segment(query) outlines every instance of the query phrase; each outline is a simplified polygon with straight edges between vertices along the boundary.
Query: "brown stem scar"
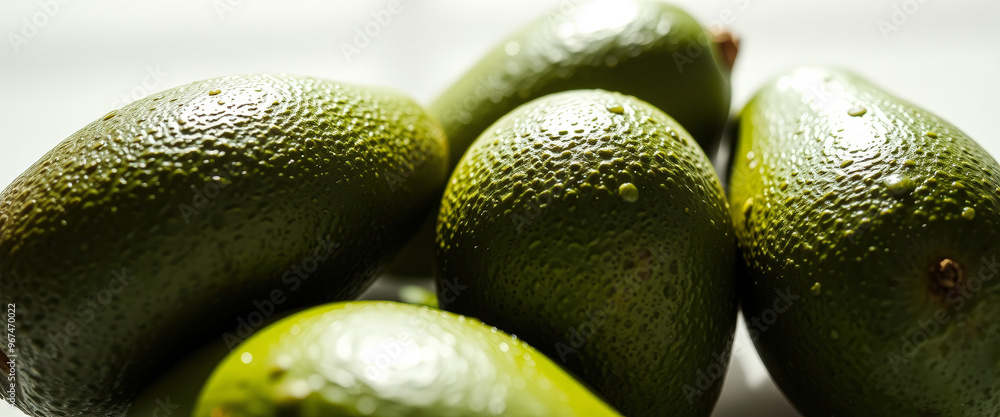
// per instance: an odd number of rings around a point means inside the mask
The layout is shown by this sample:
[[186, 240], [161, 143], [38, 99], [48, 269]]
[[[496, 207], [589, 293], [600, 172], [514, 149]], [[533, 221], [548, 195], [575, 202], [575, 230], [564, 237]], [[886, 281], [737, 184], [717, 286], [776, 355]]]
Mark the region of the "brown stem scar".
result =
[[946, 258], [933, 265], [930, 270], [930, 274], [932, 281], [932, 287], [946, 291], [956, 287], [964, 283], [963, 267], [957, 262]]
[[740, 43], [739, 38], [727, 30], [723, 29], [718, 31], [713, 30], [711, 34], [713, 43], [716, 45], [723, 59], [723, 63], [728, 71], [731, 72], [737, 57]]

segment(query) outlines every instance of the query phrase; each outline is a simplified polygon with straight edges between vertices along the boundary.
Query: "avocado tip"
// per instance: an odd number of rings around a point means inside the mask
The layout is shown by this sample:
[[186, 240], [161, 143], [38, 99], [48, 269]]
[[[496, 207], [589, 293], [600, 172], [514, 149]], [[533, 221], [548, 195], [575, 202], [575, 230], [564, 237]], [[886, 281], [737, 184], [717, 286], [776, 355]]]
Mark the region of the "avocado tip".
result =
[[962, 284], [964, 280], [963, 268], [961, 264], [951, 259], [946, 258], [932, 265], [930, 272], [932, 290], [936, 292], [946, 292]]
[[731, 73], [735, 63], [738, 54], [740, 39], [726, 29], [712, 30], [712, 41], [718, 49], [723, 59], [723, 63], [727, 71]]

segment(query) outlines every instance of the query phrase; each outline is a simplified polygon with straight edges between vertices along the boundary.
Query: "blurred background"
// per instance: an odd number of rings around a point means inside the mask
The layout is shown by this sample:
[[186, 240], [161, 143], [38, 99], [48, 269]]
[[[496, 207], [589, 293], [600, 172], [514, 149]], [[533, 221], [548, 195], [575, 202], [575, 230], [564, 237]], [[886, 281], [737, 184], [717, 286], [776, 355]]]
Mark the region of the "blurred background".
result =
[[[390, 0], [343, 1], [177, 0], [166, 2], [111, 0], [6, 0], [0, 6], [0, 152], [0, 186], [4, 187], [62, 139], [113, 109], [157, 91], [203, 79], [237, 73], [268, 72], [315, 76], [353, 83], [393, 86], [426, 104], [498, 42], [540, 14], [569, 0], [511, 0], [494, 2], [449, 0], [399, 1], [387, 23], [377, 23], [373, 14], [390, 8]], [[830, 64], [851, 69], [881, 86], [949, 120], [982, 144], [996, 158], [1000, 153], [1000, 140], [994, 127], [1000, 94], [1000, 2], [981, 0], [675, 0], [708, 27], [728, 27], [743, 40], [733, 74], [733, 110], [737, 112], [760, 85], [783, 70], [802, 64]], [[797, 416], [771, 382], [741, 325], [734, 358], [715, 416]], [[374, 21], [380, 27], [376, 35], [363, 39], [357, 34]], [[17, 410], [0, 405], [0, 417], [23, 416]]]

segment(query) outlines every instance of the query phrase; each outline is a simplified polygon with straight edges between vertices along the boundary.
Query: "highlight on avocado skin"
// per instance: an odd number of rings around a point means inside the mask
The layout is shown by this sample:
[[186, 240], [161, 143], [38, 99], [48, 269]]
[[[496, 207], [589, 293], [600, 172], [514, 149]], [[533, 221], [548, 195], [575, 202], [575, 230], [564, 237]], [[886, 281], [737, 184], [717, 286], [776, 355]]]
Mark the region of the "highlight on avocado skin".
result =
[[200, 395], [193, 417], [233, 416], [250, 417], [292, 416], [299, 417], [353, 416], [358, 415], [430, 417], [488, 415], [520, 417], [567, 416], [621, 417], [617, 413], [549, 359], [522, 340], [476, 320], [424, 306], [385, 301], [358, 301], [323, 305], [293, 315], [261, 331], [228, 355], [216, 369]]
[[602, 89], [635, 96], [668, 113], [689, 131], [710, 158], [715, 156], [729, 111], [730, 101], [729, 68], [706, 30], [684, 10], [660, 0], [590, 0], [572, 3], [573, 7], [557, 7], [499, 43], [438, 97], [429, 108], [441, 120], [449, 138], [451, 166], [455, 165], [472, 142], [494, 122], [518, 106], [548, 94], [577, 89]]

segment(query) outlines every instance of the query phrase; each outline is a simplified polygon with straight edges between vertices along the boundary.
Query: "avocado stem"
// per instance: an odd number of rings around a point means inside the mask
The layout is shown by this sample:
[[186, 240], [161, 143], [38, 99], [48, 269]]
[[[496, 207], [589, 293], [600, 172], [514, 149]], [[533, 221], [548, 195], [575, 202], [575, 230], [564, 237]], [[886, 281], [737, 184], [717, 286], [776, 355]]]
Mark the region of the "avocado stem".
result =
[[739, 38], [734, 35], [726, 29], [722, 29], [717, 31], [713, 30], [711, 34], [712, 36], [712, 41], [716, 46], [721, 54], [723, 59], [723, 63], [728, 73], [731, 73], [737, 57], [740, 43]]
[[932, 279], [932, 283], [938, 288], [945, 290], [949, 290], [963, 283], [964, 277], [962, 265], [951, 259], [945, 258], [931, 267], [930, 274]]

